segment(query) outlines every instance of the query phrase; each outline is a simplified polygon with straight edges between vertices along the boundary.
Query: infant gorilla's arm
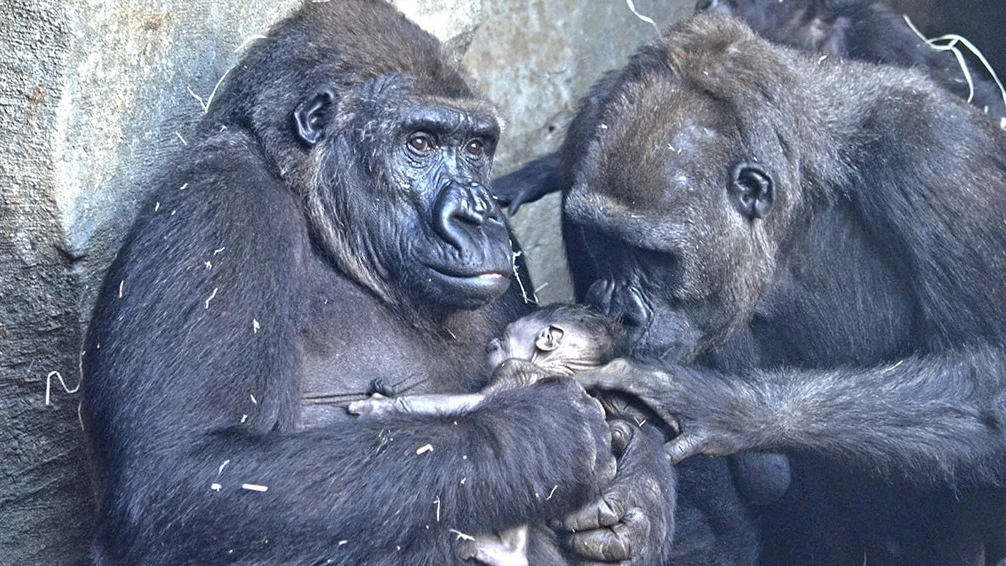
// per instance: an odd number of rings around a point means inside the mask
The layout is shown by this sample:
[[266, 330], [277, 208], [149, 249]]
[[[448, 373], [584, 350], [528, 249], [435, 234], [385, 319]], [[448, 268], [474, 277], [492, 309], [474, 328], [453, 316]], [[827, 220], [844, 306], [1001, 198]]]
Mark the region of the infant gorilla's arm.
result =
[[366, 399], [351, 402], [348, 407], [348, 413], [361, 417], [375, 418], [395, 414], [414, 414], [443, 416], [467, 413], [472, 410], [492, 392], [532, 384], [551, 375], [564, 375], [549, 372], [530, 361], [511, 358], [503, 361], [494, 371], [492, 383], [479, 393], [463, 394], [430, 394], [389, 397], [376, 392]]
[[388, 397], [375, 393], [366, 399], [352, 402], [348, 406], [349, 413], [363, 417], [379, 417], [394, 414], [401, 414], [444, 415], [468, 412], [485, 399], [485, 395], [481, 393], [467, 394], [432, 394], [392, 397]]
[[387, 397], [377, 394], [349, 405], [349, 413], [363, 417], [377, 417], [400, 413], [443, 415], [464, 413], [471, 410], [493, 392], [529, 385], [551, 376], [565, 376], [574, 377], [576, 372], [600, 366], [614, 357], [616, 344], [621, 341], [622, 331], [618, 324], [592, 309], [579, 305], [554, 304], [544, 307], [508, 325], [502, 337], [493, 340], [488, 347], [488, 364], [493, 372], [492, 383], [477, 394], [439, 394]]

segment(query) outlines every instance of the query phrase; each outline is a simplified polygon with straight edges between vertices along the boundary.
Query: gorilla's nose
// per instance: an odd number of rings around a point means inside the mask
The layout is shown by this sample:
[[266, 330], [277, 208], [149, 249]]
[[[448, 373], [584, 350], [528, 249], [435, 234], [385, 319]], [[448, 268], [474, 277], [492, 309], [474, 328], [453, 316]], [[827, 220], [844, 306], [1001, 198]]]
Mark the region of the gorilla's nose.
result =
[[477, 183], [465, 185], [455, 183], [450, 185], [440, 196], [435, 206], [433, 228], [449, 244], [461, 250], [470, 245], [474, 235], [479, 233], [483, 226], [491, 220], [501, 221], [502, 213], [490, 200], [487, 190]]
[[601, 279], [594, 282], [589, 288], [585, 296], [585, 301], [593, 306], [609, 317], [619, 320], [626, 332], [626, 345], [633, 345], [643, 336], [651, 321], [652, 311], [647, 305], [642, 293], [636, 286], [628, 282], [609, 279]]

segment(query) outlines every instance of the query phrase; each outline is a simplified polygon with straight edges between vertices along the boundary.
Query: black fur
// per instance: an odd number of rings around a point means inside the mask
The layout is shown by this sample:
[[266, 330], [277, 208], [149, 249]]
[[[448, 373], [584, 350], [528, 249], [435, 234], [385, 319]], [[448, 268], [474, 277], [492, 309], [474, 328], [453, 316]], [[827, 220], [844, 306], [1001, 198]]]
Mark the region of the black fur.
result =
[[[351, 420], [343, 405], [375, 388], [422, 393], [475, 391], [487, 380], [482, 354], [487, 340], [528, 309], [513, 283], [512, 248], [503, 215], [485, 190], [498, 128], [492, 107], [474, 95], [431, 37], [379, 0], [310, 2], [252, 46], [218, 93], [187, 154], [165, 170], [162, 181], [142, 210], [106, 278], [94, 312], [86, 344], [82, 411], [100, 506], [94, 555], [98, 565], [275, 564], [452, 564], [458, 532], [475, 534], [558, 518], [598, 498], [614, 473], [609, 433], [595, 402], [570, 380], [552, 380], [497, 395], [481, 409], [455, 418], [399, 415], [368, 422]], [[555, 535], [532, 544], [532, 555], [556, 557]]]
[[671, 449], [678, 458], [694, 453], [725, 454], [748, 449], [786, 450], [793, 458], [789, 492], [762, 515], [763, 564], [944, 565], [994, 563], [1003, 557], [1006, 457], [1006, 302], [1006, 135], [983, 112], [950, 95], [918, 71], [807, 55], [770, 44], [730, 18], [698, 16], [638, 52], [623, 71], [600, 81], [568, 134], [565, 157], [564, 234], [578, 292], [627, 324], [634, 356], [663, 369], [654, 375], [631, 363], [608, 368], [607, 386], [635, 392], [679, 416], [682, 432]]
[[759, 550], [756, 527], [752, 514], [748, 512], [737, 489], [733, 488], [733, 479], [724, 459], [699, 456], [677, 464], [678, 509], [677, 522], [671, 564], [678, 566], [735, 566], [755, 564]]
[[908, 25], [903, 18], [882, 3], [868, 0], [698, 0], [695, 7], [699, 11], [728, 14], [742, 19], [756, 32], [774, 42], [826, 55], [846, 57], [876, 63], [923, 69], [939, 84], [963, 98], [972, 96], [971, 103], [997, 117], [1006, 116], [1006, 103], [1001, 92], [982, 67], [969, 65], [974, 91], [970, 90], [963, 72], [955, 56], [947, 51], [939, 51], [927, 45]]

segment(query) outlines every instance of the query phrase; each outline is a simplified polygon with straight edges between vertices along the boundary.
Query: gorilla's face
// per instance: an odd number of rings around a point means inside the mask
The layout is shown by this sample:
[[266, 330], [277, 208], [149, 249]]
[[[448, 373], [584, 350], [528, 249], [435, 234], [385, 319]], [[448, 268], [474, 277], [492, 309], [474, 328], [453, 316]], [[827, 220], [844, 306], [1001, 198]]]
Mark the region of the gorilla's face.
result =
[[[327, 220], [342, 239], [335, 254], [349, 274], [395, 301], [409, 303], [416, 311], [444, 315], [459, 309], [477, 309], [504, 294], [513, 275], [512, 251], [508, 229], [501, 211], [486, 189], [500, 128], [492, 108], [478, 100], [428, 97], [416, 92], [412, 84], [394, 75], [373, 79], [353, 90], [341, 101], [332, 100], [331, 109], [315, 112], [327, 125], [318, 125], [323, 133], [314, 154], [321, 174], [318, 180], [326, 199]], [[311, 124], [309, 115], [297, 122]]]
[[389, 231], [396, 235], [397, 247], [384, 257], [384, 267], [414, 290], [415, 300], [432, 302], [449, 307], [476, 308], [500, 296], [507, 288], [513, 272], [509, 233], [501, 211], [487, 189], [493, 154], [500, 129], [494, 117], [462, 106], [452, 106], [438, 101], [399, 107], [396, 123], [385, 142], [388, 151], [380, 166], [386, 171], [390, 208], [371, 218], [372, 229]]
[[[727, 77], [730, 82], [718, 81], [715, 75], [729, 73], [729, 62], [721, 68], [712, 66], [677, 69], [684, 79], [669, 72], [655, 73], [624, 85], [606, 106], [564, 205], [569, 237], [579, 241], [566, 246], [584, 250], [595, 273], [585, 299], [610, 315], [620, 317], [627, 330], [628, 348], [632, 354], [687, 360], [718, 343], [748, 319], [775, 270], [779, 249], [799, 197], [791, 192], [798, 179], [773, 102], [757, 93], [758, 85], [744, 86], [741, 77]], [[738, 101], [736, 89], [751, 88], [756, 94]], [[695, 72], [702, 81], [686, 75]]]

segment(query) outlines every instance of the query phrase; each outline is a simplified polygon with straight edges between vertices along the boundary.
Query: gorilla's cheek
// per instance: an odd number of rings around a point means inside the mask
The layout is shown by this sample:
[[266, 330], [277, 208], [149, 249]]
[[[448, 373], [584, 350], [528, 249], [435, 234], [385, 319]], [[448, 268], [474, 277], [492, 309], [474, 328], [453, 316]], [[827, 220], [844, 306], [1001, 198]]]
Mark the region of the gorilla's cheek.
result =
[[689, 361], [696, 355], [703, 333], [692, 323], [684, 312], [667, 309], [657, 309], [654, 313], [648, 326], [639, 336], [637, 340], [630, 348], [634, 355], [648, 357], [656, 357], [670, 361]]

